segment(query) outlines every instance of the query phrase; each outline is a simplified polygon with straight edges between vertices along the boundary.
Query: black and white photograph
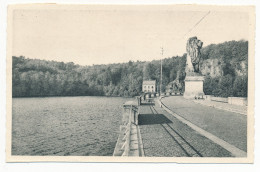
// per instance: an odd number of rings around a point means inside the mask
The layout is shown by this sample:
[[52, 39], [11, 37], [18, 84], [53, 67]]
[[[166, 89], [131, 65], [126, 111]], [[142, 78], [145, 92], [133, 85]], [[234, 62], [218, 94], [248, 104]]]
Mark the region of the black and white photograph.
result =
[[8, 6], [7, 79], [7, 162], [65, 161], [80, 162], [166, 162], [189, 163], [253, 163], [254, 141], [254, 62], [255, 7], [251, 6], [178, 5], [68, 5], [46, 4], [24, 4]]

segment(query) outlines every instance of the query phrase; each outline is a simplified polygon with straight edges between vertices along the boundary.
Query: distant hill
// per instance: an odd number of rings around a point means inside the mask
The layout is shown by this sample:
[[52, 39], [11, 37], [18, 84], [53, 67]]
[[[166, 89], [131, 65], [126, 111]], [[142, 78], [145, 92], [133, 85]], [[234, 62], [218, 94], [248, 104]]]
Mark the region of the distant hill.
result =
[[[31, 59], [26, 58], [22, 56], [18, 57], [13, 56], [13, 77], [12, 81], [13, 88], [12, 92], [14, 97], [50, 96], [135, 96], [141, 94], [142, 80], [157, 80], [157, 90], [159, 90], [160, 72], [160, 61], [156, 60], [148, 62], [142, 62], [142, 61], [104, 65], [82, 66], [69, 63]], [[202, 49], [202, 58], [200, 66], [202, 74], [206, 76], [204, 87], [205, 94], [212, 94], [218, 96], [247, 96], [247, 89], [248, 41], [230, 41], [216, 45], [212, 44]], [[184, 91], [185, 66], [186, 58], [186, 53], [182, 56], [176, 56], [169, 58], [163, 59], [163, 76], [162, 91]]]

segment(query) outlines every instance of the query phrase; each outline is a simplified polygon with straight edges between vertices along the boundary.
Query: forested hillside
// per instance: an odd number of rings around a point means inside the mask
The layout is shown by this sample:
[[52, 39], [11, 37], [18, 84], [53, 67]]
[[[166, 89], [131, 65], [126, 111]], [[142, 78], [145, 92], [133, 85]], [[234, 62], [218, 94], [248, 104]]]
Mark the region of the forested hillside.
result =
[[[94, 96], [133, 96], [141, 94], [141, 87], [143, 79], [155, 79], [159, 82], [160, 72], [160, 65], [159, 61], [145, 62], [134, 62], [130, 61], [127, 63], [104, 65], [82, 66], [76, 65], [73, 63], [68, 63], [31, 59], [27, 59], [24, 57], [13, 57], [13, 97], [28, 96], [87, 96], [85, 95]], [[165, 64], [163, 71], [164, 74], [163, 79], [163, 85], [166, 85], [170, 81], [175, 79], [179, 64], [181, 63], [185, 64], [185, 60], [184, 57], [174, 57], [163, 60]]]
[[201, 73], [206, 76], [204, 83], [204, 94], [211, 94], [217, 96], [226, 97], [230, 96], [241, 97], [247, 97], [248, 70], [248, 41], [228, 41], [230, 42], [225, 42], [217, 45], [213, 44], [203, 48], [201, 53], [202, 55], [201, 69]]
[[[73, 63], [67, 63], [32, 59], [28, 59], [22, 56], [18, 57], [13, 56], [13, 88], [12, 92], [14, 97], [49, 96], [134, 96], [140, 94], [143, 79], [147, 80], [150, 79], [155, 80], [159, 83], [160, 75], [160, 61], [142, 62], [141, 61], [116, 64], [85, 66], [76, 65]], [[204, 84], [204, 90], [205, 94], [213, 94], [217, 96], [247, 96], [247, 62], [248, 54], [247, 49], [248, 45], [248, 41], [231, 41], [216, 45], [210, 45], [202, 49], [202, 58], [200, 66], [202, 74], [206, 76]], [[184, 86], [186, 54], [179, 56], [163, 59], [163, 91], [184, 91]], [[173, 85], [177, 83], [178, 87]], [[157, 84], [158, 89], [159, 84]]]

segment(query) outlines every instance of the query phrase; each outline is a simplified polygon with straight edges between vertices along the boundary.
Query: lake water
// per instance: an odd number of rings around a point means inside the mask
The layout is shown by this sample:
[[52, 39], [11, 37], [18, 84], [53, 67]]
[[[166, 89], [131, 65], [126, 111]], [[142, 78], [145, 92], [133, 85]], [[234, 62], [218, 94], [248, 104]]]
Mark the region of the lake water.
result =
[[130, 99], [125, 98], [112, 97], [52, 97], [50, 98], [13, 98], [12, 127], [12, 155], [37, 155], [74, 156], [112, 156], [119, 132], [119, 126], [122, 119], [122, 104]]

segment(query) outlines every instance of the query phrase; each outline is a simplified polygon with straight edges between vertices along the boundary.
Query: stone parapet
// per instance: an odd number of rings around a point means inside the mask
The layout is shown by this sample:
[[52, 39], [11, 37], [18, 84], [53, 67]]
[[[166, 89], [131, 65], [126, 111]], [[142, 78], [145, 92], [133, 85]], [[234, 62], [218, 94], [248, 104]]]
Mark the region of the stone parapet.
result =
[[228, 103], [230, 104], [243, 106], [247, 106], [247, 98], [245, 97], [228, 97]]
[[220, 97], [211, 97], [211, 101], [215, 101], [220, 102], [228, 103], [228, 98]]
[[212, 95], [205, 95], [205, 99], [211, 101], [221, 102], [235, 105], [243, 106], [247, 106], [247, 97], [227, 97], [229, 98], [221, 97], [215, 97]]

